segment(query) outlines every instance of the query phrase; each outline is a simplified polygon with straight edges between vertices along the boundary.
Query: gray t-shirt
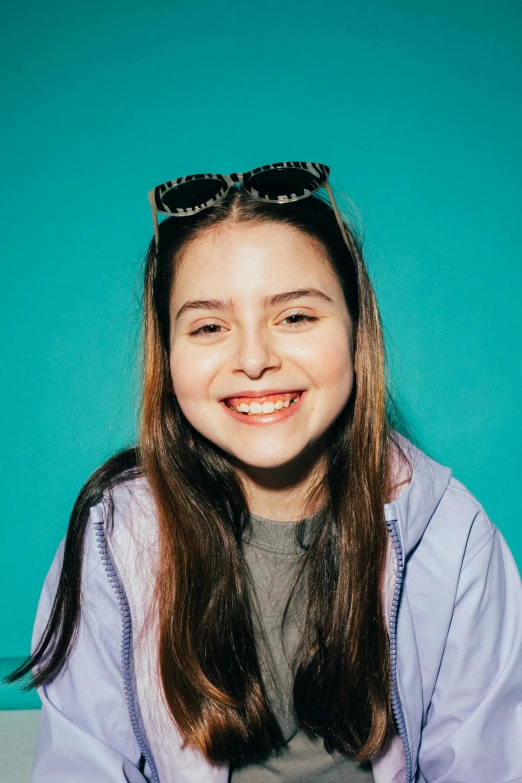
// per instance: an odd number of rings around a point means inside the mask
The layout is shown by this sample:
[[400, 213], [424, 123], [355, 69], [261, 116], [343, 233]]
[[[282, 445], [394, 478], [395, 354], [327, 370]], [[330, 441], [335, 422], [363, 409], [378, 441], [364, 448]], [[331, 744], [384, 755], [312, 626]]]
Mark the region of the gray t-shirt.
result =
[[310, 738], [299, 728], [293, 711], [292, 696], [293, 675], [291, 666], [299, 640], [304, 618], [305, 596], [305, 580], [300, 579], [291, 601], [283, 632], [282, 627], [283, 614], [304, 552], [302, 545], [311, 540], [316, 525], [321, 524], [324, 512], [320, 511], [299, 522], [279, 522], [254, 515], [250, 515], [243, 539], [243, 550], [252, 581], [254, 605], [254, 623], [262, 676], [272, 708], [277, 718], [286, 743], [272, 752], [268, 760], [231, 767], [229, 780], [232, 783], [327, 783], [369, 783], [374, 780], [370, 767], [363, 767], [339, 752], [327, 753], [322, 738]]

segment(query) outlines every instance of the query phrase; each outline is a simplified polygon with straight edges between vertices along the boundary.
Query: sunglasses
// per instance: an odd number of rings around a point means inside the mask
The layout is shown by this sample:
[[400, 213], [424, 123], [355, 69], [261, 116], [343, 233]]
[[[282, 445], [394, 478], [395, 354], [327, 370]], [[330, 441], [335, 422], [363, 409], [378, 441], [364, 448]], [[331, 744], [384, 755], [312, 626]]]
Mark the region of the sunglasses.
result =
[[346, 232], [328, 180], [330, 172], [329, 167], [323, 164], [304, 162], [283, 162], [262, 166], [245, 173], [234, 173], [227, 176], [219, 174], [198, 174], [181, 177], [155, 187], [148, 194], [148, 199], [151, 206], [156, 247], [159, 246], [158, 212], [173, 217], [186, 217], [212, 206], [222, 200], [233, 186], [240, 185], [254, 198], [266, 202], [283, 204], [297, 201], [310, 196], [322, 187], [326, 189], [344, 239], [348, 245]]

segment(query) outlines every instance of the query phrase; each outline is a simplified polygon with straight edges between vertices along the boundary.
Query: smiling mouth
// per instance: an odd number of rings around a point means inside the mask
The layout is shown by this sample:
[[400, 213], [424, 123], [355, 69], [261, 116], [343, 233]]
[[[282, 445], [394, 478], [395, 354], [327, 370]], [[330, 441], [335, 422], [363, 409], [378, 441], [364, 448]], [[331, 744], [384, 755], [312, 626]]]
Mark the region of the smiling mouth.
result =
[[279, 394], [275, 394], [257, 398], [228, 398], [224, 400], [226, 406], [237, 412], [247, 416], [266, 415], [289, 407], [297, 402], [300, 398], [303, 391], [294, 392]]

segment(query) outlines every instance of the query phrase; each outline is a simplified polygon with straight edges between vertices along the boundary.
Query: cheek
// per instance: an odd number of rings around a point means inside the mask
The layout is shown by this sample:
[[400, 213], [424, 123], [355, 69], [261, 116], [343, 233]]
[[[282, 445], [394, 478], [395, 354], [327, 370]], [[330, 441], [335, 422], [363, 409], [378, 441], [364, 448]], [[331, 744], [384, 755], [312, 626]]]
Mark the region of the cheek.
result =
[[312, 342], [303, 347], [303, 359], [306, 363], [309, 375], [315, 386], [333, 397], [337, 397], [340, 404], [344, 404], [349, 396], [353, 386], [353, 358], [350, 338], [348, 333], [343, 328], [331, 332], [326, 339], [322, 339], [319, 344]]
[[183, 414], [196, 429], [205, 434], [209, 425], [208, 404], [211, 397], [212, 384], [219, 370], [220, 364], [219, 352], [210, 350], [195, 350], [183, 343], [179, 345], [174, 344], [171, 349], [169, 361], [173, 390]]
[[204, 365], [188, 352], [174, 349], [171, 351], [170, 360], [170, 368], [173, 390], [181, 406], [190, 405], [190, 402], [204, 395], [205, 391], [205, 374]]
[[201, 381], [199, 373], [194, 371], [194, 367], [193, 363], [187, 362], [181, 357], [171, 357], [170, 364], [173, 391], [179, 405], [184, 416], [193, 427], [204, 434], [204, 419], [201, 418], [201, 413], [203, 408], [202, 403], [206, 397], [205, 390], [205, 386]]

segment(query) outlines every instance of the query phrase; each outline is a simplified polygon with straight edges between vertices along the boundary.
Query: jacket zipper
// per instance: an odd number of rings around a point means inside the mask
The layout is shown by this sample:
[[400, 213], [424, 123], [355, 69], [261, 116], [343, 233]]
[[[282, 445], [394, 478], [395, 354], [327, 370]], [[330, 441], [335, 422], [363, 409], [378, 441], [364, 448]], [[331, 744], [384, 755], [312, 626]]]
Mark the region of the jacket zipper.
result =
[[[145, 732], [141, 715], [133, 687], [132, 628], [132, 620], [127, 597], [112, 557], [104, 531], [104, 520], [95, 521], [97, 545], [110, 583], [114, 590], [119, 602], [122, 619], [122, 633], [121, 656], [126, 704], [134, 734], [151, 771], [153, 783], [160, 783], [154, 759]], [[405, 783], [410, 783], [412, 762], [403, 710], [398, 691], [397, 678], [396, 627], [398, 607], [402, 586], [404, 567], [403, 549], [396, 520], [388, 520], [387, 524], [394, 546], [397, 564], [397, 575], [390, 615], [390, 661], [392, 680], [392, 709], [403, 745], [406, 765]]]
[[405, 783], [410, 783], [412, 763], [403, 709], [398, 691], [397, 674], [397, 660], [396, 627], [398, 608], [402, 585], [404, 570], [404, 556], [397, 520], [388, 520], [387, 525], [394, 545], [397, 563], [397, 574], [390, 615], [390, 661], [392, 680], [392, 709], [403, 745], [404, 749], [406, 766]]
[[146, 760], [151, 771], [152, 783], [160, 783], [157, 770], [151, 749], [147, 739], [137, 697], [133, 685], [134, 666], [132, 648], [132, 620], [127, 597], [109, 548], [102, 520], [95, 522], [97, 545], [110, 583], [118, 599], [122, 620], [121, 659], [125, 698], [133, 731], [141, 751]]

